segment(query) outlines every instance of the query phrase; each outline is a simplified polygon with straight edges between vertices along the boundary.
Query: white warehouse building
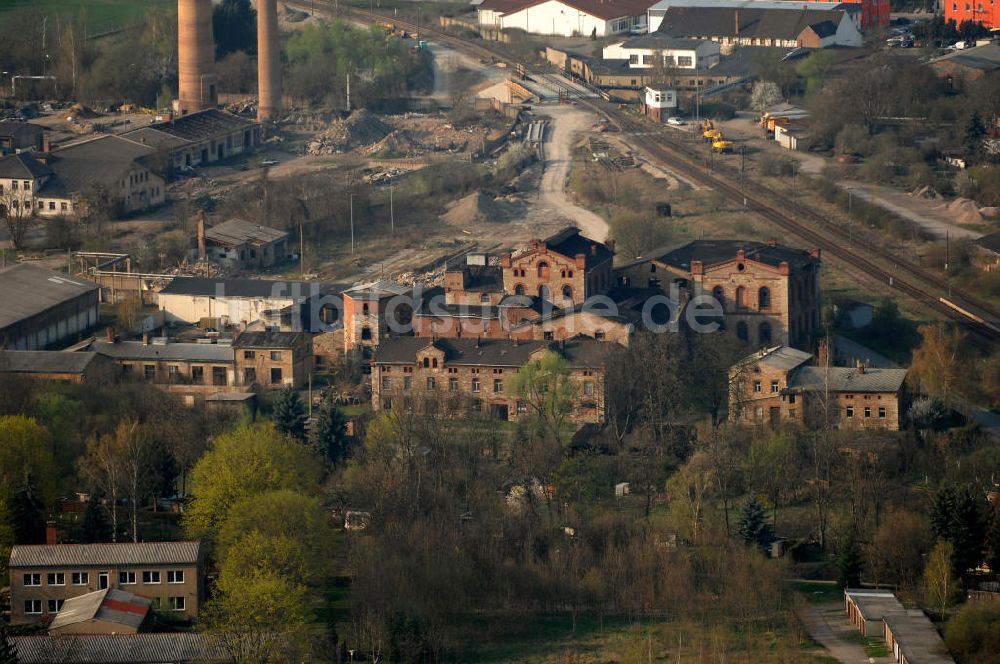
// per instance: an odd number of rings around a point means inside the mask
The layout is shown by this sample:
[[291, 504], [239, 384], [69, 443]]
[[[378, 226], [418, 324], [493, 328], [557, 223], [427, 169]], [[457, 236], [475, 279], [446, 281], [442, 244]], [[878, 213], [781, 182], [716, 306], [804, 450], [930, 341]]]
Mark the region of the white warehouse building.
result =
[[708, 69], [718, 64], [720, 59], [720, 44], [713, 41], [674, 37], [660, 34], [650, 34], [635, 37], [609, 45], [603, 49], [603, 60], [628, 60], [630, 69], [651, 68], [655, 66], [655, 57], [658, 55], [664, 59], [664, 65], [669, 68], [686, 69]]
[[598, 37], [633, 32], [644, 32], [646, 27], [646, 13], [654, 0], [485, 0], [477, 6], [479, 26], [484, 29], [519, 29], [536, 34], [567, 36], [585, 36], [594, 35]]

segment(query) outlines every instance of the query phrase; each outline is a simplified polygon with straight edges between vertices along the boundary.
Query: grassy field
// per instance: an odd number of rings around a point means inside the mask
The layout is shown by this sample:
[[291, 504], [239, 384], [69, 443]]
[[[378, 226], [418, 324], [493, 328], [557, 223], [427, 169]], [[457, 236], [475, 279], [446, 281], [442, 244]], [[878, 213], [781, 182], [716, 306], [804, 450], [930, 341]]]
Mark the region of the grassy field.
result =
[[36, 7], [48, 15], [76, 15], [82, 10], [86, 11], [88, 25], [91, 33], [132, 22], [152, 9], [176, 7], [175, 0], [0, 0], [0, 14], [24, 7]]

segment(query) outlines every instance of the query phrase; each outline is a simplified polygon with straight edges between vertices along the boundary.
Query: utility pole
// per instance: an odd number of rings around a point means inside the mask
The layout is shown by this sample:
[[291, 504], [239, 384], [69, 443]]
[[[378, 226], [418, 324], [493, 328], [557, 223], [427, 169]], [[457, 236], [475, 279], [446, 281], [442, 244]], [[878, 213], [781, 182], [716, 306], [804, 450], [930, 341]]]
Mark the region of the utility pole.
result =
[[740, 178], [740, 189], [743, 190], [744, 188], [745, 164], [746, 158], [746, 145], [741, 145], [741, 155]]
[[346, 79], [346, 100], [347, 112], [350, 113], [351, 111], [350, 86], [350, 74], [348, 71]]
[[391, 230], [394, 235], [394, 217], [393, 194], [393, 188], [391, 183], [389, 187], [390, 209], [390, 216]]
[[355, 251], [355, 244], [354, 221], [354, 214], [353, 199], [354, 195], [352, 193], [350, 196], [350, 218], [351, 240], [351, 254], [354, 255]]
[[303, 223], [300, 219], [299, 225], [300, 235], [300, 275], [304, 280], [304, 242], [303, 227]]

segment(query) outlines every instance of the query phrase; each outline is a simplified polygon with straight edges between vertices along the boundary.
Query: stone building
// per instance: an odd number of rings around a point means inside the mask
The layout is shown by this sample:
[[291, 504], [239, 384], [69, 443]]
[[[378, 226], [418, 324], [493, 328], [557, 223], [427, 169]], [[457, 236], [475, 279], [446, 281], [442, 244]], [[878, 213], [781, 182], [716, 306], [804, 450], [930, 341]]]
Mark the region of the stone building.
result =
[[842, 429], [867, 429], [900, 430], [907, 403], [907, 396], [904, 386], [907, 370], [896, 368], [874, 368], [861, 364], [851, 367], [825, 367], [809, 366], [812, 355], [786, 346], [779, 346], [760, 351], [740, 361], [730, 371], [729, 418], [734, 421], [777, 426], [785, 422], [796, 422], [811, 429], [827, 425]]
[[819, 328], [820, 319], [819, 284], [820, 253], [818, 248], [808, 252], [779, 245], [774, 242], [764, 243], [733, 240], [695, 240], [677, 247], [660, 250], [621, 266], [616, 271], [619, 284], [624, 286], [658, 288], [669, 295], [672, 285], [693, 295], [710, 295], [722, 305], [725, 328], [733, 331], [740, 341], [760, 347], [780, 345], [810, 346]]
[[44, 131], [42, 127], [31, 123], [8, 119], [0, 121], [0, 156], [16, 153], [22, 151], [41, 151], [44, 146], [43, 137]]
[[10, 577], [11, 623], [20, 623], [51, 619], [62, 607], [65, 600], [109, 588], [123, 590], [151, 600], [161, 610], [189, 619], [196, 618], [204, 595], [200, 542], [166, 542], [87, 544], [55, 544], [54, 526], [50, 525], [48, 545], [15, 545], [11, 550], [9, 563]]
[[99, 287], [90, 281], [68, 277], [64, 274], [24, 263], [0, 270], [0, 348], [16, 350], [30, 350], [43, 349], [49, 346], [75, 341], [98, 323]]
[[140, 128], [124, 133], [123, 137], [137, 144], [155, 149], [172, 169], [187, 169], [217, 162], [236, 155], [248, 155], [261, 144], [261, 128], [259, 123], [215, 108], [211, 108]]
[[344, 345], [345, 353], [358, 351], [364, 359], [370, 358], [373, 349], [387, 337], [392, 327], [401, 330], [411, 322], [413, 307], [411, 292], [409, 288], [387, 281], [380, 281], [353, 287], [343, 292]]
[[240, 219], [234, 218], [205, 229], [203, 218], [199, 218], [198, 233], [192, 241], [192, 253], [194, 258], [202, 258], [225, 265], [242, 269], [263, 269], [285, 261], [288, 253], [288, 233]]
[[613, 285], [613, 275], [614, 241], [603, 244], [583, 236], [578, 228], [568, 227], [543, 240], [533, 240], [527, 249], [502, 256], [500, 261], [503, 272], [503, 289], [506, 294], [537, 296], [563, 308], [583, 303], [588, 297], [608, 291]]
[[0, 374], [17, 375], [42, 380], [47, 380], [65, 383], [94, 385], [112, 383], [117, 373], [113, 364], [107, 357], [95, 352], [37, 351], [0, 351]]
[[275, 388], [288, 386], [297, 387], [304, 385], [313, 369], [313, 348], [311, 335], [301, 332], [262, 331], [264, 332], [242, 332], [233, 344], [236, 378], [243, 387], [259, 386]]
[[372, 363], [372, 404], [376, 413], [397, 410], [428, 415], [465, 416], [486, 416], [507, 421], [515, 421], [529, 415], [529, 406], [525, 399], [513, 393], [509, 381], [526, 363], [536, 360], [548, 349], [566, 358], [572, 369], [571, 378], [578, 388], [573, 403], [571, 420], [577, 424], [602, 423], [605, 419], [605, 366], [615, 346], [583, 336], [557, 343], [530, 341], [483, 339], [431, 339], [415, 337], [395, 337], [379, 345]]

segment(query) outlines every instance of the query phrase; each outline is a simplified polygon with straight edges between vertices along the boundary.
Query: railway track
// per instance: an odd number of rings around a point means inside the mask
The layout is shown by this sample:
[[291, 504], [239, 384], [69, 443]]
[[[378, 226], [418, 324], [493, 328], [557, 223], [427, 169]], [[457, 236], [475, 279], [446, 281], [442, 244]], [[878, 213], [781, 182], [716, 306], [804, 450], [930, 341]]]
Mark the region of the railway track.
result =
[[[738, 173], [720, 161], [710, 172], [691, 146], [670, 138], [662, 132], [650, 134], [650, 127], [605, 99], [585, 96], [571, 86], [561, 84], [550, 72], [516, 60], [501, 50], [409, 21], [352, 8], [339, 7], [339, 12], [357, 20], [391, 24], [491, 62], [503, 62], [513, 70], [519, 69], [531, 76], [536, 76], [557, 87], [561, 96], [587, 106], [607, 117], [625, 132], [644, 134], [641, 149], [673, 169], [681, 171], [686, 178], [717, 190], [731, 200], [882, 284], [893, 292], [905, 295], [957, 324], [992, 347], [1000, 342], [1000, 313], [985, 303], [964, 294], [953, 295], [949, 283], [879, 246], [855, 247], [849, 231], [794, 201], [786, 195], [754, 182], [750, 188], [733, 183], [732, 176], [739, 182]], [[875, 257], [894, 266], [890, 269], [876, 262]], [[320, 0], [318, 4], [333, 8], [335, 3]]]

